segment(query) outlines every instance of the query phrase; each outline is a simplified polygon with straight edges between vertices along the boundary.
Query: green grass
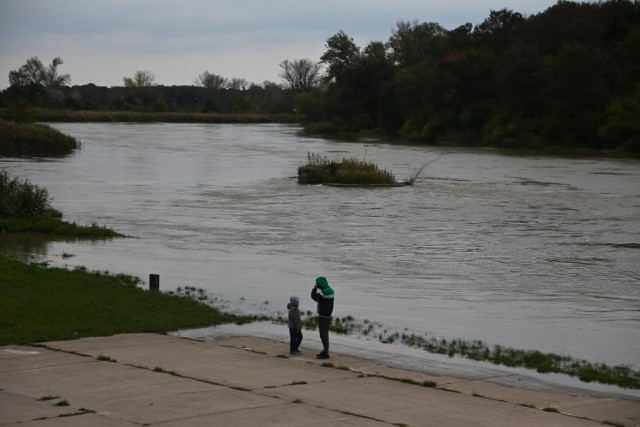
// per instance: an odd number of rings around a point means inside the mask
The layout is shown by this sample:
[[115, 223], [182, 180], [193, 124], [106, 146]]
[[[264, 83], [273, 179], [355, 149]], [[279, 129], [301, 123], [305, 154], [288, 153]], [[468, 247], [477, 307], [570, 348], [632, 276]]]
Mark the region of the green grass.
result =
[[0, 119], [0, 157], [50, 157], [65, 156], [70, 154], [80, 147], [80, 142], [74, 138], [46, 125], [40, 124], [16, 123], [6, 121]]
[[[615, 385], [625, 388], [640, 389], [640, 370], [631, 365], [618, 365], [612, 366], [602, 363], [595, 363], [565, 355], [561, 355], [533, 350], [518, 349], [496, 345], [490, 345], [480, 340], [472, 340], [437, 338], [433, 336], [412, 334], [389, 331], [383, 324], [367, 320], [359, 321], [351, 316], [335, 317], [330, 326], [330, 332], [343, 335], [353, 334], [372, 338], [387, 344], [397, 343], [436, 354], [446, 355], [450, 357], [458, 356], [478, 361], [484, 361], [505, 366], [526, 368], [542, 373], [559, 373], [579, 378], [582, 382], [594, 382]], [[317, 316], [308, 311], [302, 314], [303, 329], [311, 330], [317, 329]], [[271, 320], [281, 323], [286, 323], [286, 318], [279, 316]]]
[[0, 219], [0, 229], [7, 233], [41, 233], [60, 236], [83, 238], [101, 238], [128, 237], [120, 233], [103, 225], [101, 226], [94, 223], [90, 225], [81, 225], [63, 220], [59, 218], [52, 218], [4, 218]]
[[97, 238], [126, 237], [112, 229], [94, 224], [84, 226], [64, 221], [62, 213], [51, 206], [51, 199], [47, 189], [33, 184], [27, 179], [12, 177], [5, 171], [0, 171], [0, 229], [2, 233], [40, 233], [70, 237]]
[[93, 336], [105, 336], [121, 333], [146, 332], [164, 332], [184, 328], [197, 327], [243, 321], [247, 319], [225, 313], [187, 297], [173, 296], [158, 292], [150, 292], [137, 287], [138, 279], [130, 276], [93, 273], [80, 269], [72, 271], [58, 268], [49, 268], [0, 257], [0, 345], [33, 343]]
[[567, 355], [561, 355], [533, 350], [516, 349], [497, 345], [491, 346], [479, 340], [470, 341], [459, 339], [448, 340], [444, 338], [427, 337], [410, 334], [401, 334], [401, 342], [407, 346], [419, 348], [432, 353], [447, 355], [451, 357], [458, 356], [480, 361], [486, 361], [496, 364], [511, 367], [522, 367], [535, 370], [541, 373], [560, 373], [575, 377], [585, 382], [596, 382], [616, 385], [622, 387], [640, 389], [640, 371], [628, 365], [622, 365], [610, 366], [603, 363], [594, 363], [584, 360], [579, 360]]
[[308, 163], [298, 168], [298, 182], [302, 184], [334, 184], [357, 185], [390, 185], [397, 184], [394, 176], [391, 172], [381, 169], [375, 164], [352, 158], [343, 160], [339, 162], [328, 160], [315, 153], [308, 153]]

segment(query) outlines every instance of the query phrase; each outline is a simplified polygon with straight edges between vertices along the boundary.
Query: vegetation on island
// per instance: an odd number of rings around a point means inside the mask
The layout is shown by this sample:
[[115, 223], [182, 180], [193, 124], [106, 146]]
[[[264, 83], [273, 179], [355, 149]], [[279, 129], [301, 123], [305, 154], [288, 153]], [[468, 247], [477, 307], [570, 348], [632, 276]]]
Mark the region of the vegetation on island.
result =
[[109, 228], [95, 224], [84, 226], [64, 221], [62, 212], [50, 206], [52, 200], [47, 189], [33, 184], [27, 179], [13, 178], [5, 171], [0, 171], [0, 229], [3, 233], [18, 232], [22, 233], [29, 232], [45, 233], [73, 237], [95, 238], [124, 237], [123, 235]]
[[19, 123], [11, 122], [0, 119], [0, 157], [48, 157], [65, 156], [70, 154], [75, 150], [80, 148], [80, 142], [75, 138], [65, 134], [47, 125], [43, 124]]
[[308, 161], [305, 165], [298, 167], [298, 182], [301, 184], [330, 184], [353, 185], [393, 185], [398, 184], [394, 176], [391, 172], [381, 169], [373, 163], [359, 160], [354, 158], [347, 159], [343, 159], [339, 162], [335, 161], [329, 161], [327, 158], [315, 153], [308, 153]]
[[[282, 82], [251, 83], [242, 78], [228, 78], [206, 71], [197, 76], [193, 85], [169, 86], [156, 84], [153, 72], [139, 70], [131, 77], [123, 77], [123, 86], [105, 87], [93, 85], [69, 86], [70, 75], [57, 73], [63, 59], [57, 58], [47, 67], [35, 56], [9, 75], [11, 86], [0, 93], [0, 113], [17, 121], [26, 111], [41, 114], [42, 120], [135, 120], [136, 114], [108, 114], [104, 112], [145, 113], [145, 121], [192, 121], [225, 120], [207, 115], [239, 115], [252, 122], [262, 115], [273, 121], [297, 119], [309, 132], [337, 135], [384, 135], [425, 144], [487, 146], [511, 149], [551, 150], [562, 153], [639, 155], [640, 144], [640, 2], [624, 0], [580, 2], [562, 0], [540, 13], [527, 16], [509, 9], [494, 10], [479, 24], [466, 23], [450, 30], [435, 22], [399, 21], [387, 39], [361, 47], [343, 30], [328, 38], [319, 63], [306, 59], [283, 60], [279, 65]], [[50, 114], [51, 109], [66, 112], [62, 114]], [[76, 114], [81, 109], [95, 114]]]

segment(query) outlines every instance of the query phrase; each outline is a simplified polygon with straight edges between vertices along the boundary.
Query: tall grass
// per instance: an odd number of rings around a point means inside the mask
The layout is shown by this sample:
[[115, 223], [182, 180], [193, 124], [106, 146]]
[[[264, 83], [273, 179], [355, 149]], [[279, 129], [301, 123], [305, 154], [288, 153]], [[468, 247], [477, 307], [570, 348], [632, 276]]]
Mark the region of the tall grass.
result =
[[202, 113], [192, 112], [154, 112], [132, 111], [83, 111], [61, 110], [34, 110], [29, 113], [35, 120], [45, 122], [129, 122], [150, 123], [154, 122], [175, 123], [227, 123], [231, 124], [238, 123], [296, 123], [296, 117], [292, 114], [257, 114], [253, 113], [241, 114]]
[[74, 150], [80, 148], [80, 142], [76, 139], [44, 124], [18, 123], [13, 123], [0, 119], [0, 156], [7, 157], [37, 157], [64, 156], [69, 154]]
[[372, 163], [358, 160], [354, 158], [344, 159], [340, 162], [330, 161], [316, 153], [308, 153], [308, 160], [306, 164], [298, 168], [298, 181], [302, 184], [346, 184], [369, 185], [396, 184], [395, 176], [390, 172], [381, 169], [376, 165]]

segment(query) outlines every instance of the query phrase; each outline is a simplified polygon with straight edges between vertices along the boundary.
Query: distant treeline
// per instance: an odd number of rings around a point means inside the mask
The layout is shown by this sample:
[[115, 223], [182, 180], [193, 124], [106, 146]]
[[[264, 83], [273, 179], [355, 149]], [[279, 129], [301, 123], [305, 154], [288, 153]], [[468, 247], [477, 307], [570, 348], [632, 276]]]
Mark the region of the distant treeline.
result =
[[330, 84], [324, 93], [317, 117], [352, 131], [375, 130], [428, 142], [527, 148], [556, 146], [570, 148], [640, 152], [640, 1], [613, 0], [604, 2], [581, 3], [561, 1], [539, 14], [527, 16], [505, 9], [491, 12], [489, 17], [476, 27], [467, 24], [448, 31], [435, 23], [399, 23], [387, 42], [372, 42], [362, 50], [353, 45], [353, 40], [341, 31], [330, 39], [322, 59], [328, 66]]
[[10, 108], [18, 105], [34, 107], [76, 110], [143, 111], [154, 112], [167, 112], [171, 111], [225, 113], [263, 113], [268, 114], [291, 113], [293, 106], [293, 93], [272, 82], [261, 85], [252, 85], [245, 89], [209, 88], [198, 86], [169, 86], [157, 85], [141, 87], [107, 87], [90, 84], [79, 86], [60, 86], [52, 88], [33, 83], [26, 85], [13, 85], [3, 91], [0, 97], [0, 104]]
[[[608, 151], [640, 153], [640, 1], [616, 0], [584, 3], [561, 0], [543, 12], [529, 16], [506, 9], [492, 11], [483, 22], [475, 26], [470, 23], [449, 30], [434, 22], [398, 22], [387, 41], [373, 41], [363, 48], [356, 46], [352, 38], [342, 31], [329, 38], [319, 65], [307, 60], [282, 62], [282, 76], [290, 85], [267, 82], [262, 84], [214, 86], [219, 77], [205, 72], [198, 78], [201, 85], [185, 86], [149, 85], [144, 72], [137, 72], [138, 79], [126, 79], [123, 87], [43, 85], [32, 82], [29, 65], [39, 65], [45, 82], [69, 79], [67, 75], [57, 75], [55, 67], [63, 62], [57, 57], [47, 70], [34, 57], [10, 76], [15, 83], [0, 94], [0, 105], [6, 108], [6, 115], [18, 117], [25, 108], [30, 106], [76, 110], [114, 110], [118, 111], [281, 114], [294, 112], [310, 131], [355, 134], [370, 133], [406, 138], [425, 143], [471, 145], [534, 149], [557, 147], [569, 150]], [[324, 77], [315, 79], [320, 65], [324, 66]], [[301, 90], [298, 81], [308, 82]]]

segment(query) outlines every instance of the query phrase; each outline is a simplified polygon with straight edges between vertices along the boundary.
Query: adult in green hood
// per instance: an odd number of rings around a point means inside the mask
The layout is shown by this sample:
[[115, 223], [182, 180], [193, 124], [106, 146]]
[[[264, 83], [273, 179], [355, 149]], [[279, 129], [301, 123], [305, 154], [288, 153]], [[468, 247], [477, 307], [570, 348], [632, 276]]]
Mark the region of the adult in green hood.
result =
[[320, 336], [323, 346], [323, 351], [317, 355], [317, 358], [322, 359], [329, 359], [329, 328], [331, 323], [335, 297], [335, 293], [325, 277], [317, 277], [311, 293], [311, 298], [317, 302], [318, 323]]

